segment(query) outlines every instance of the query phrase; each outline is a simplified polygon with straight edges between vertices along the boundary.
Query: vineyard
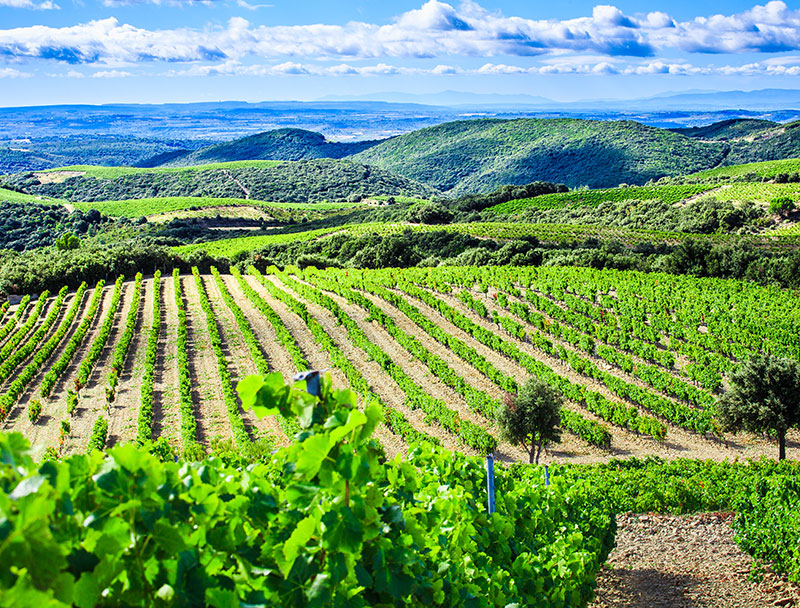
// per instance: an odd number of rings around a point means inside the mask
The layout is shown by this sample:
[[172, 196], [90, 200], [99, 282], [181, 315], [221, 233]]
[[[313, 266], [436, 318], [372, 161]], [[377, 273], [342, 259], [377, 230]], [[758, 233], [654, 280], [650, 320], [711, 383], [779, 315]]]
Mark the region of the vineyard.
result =
[[376, 223], [372, 222], [332, 228], [322, 228], [300, 232], [230, 238], [175, 247], [174, 251], [183, 256], [196, 251], [204, 251], [214, 258], [230, 258], [271, 245], [312, 240], [343, 232], [355, 236], [374, 233], [382, 236], [401, 233], [407, 230], [415, 232], [449, 232], [496, 240], [508, 240], [519, 238], [534, 237], [545, 243], [561, 244], [585, 241], [589, 239], [612, 240], [629, 247], [645, 243], [674, 245], [690, 239], [706, 240], [712, 243], [749, 245], [772, 251], [794, 251], [798, 246], [798, 236], [794, 233], [768, 233], [757, 235], [719, 234], [703, 235], [675, 232], [590, 225], [544, 224], [530, 224], [510, 222], [483, 222], [436, 225], [398, 223]]
[[546, 194], [527, 199], [519, 199], [496, 205], [490, 208], [491, 213], [508, 214], [518, 213], [530, 208], [539, 209], [556, 209], [566, 207], [596, 206], [604, 202], [618, 202], [630, 200], [659, 200], [667, 204], [673, 204], [704, 193], [716, 187], [709, 185], [697, 184], [693, 185], [680, 185], [639, 187], [635, 186], [609, 189], [577, 190], [564, 193]]
[[447, 448], [477, 455], [493, 451], [505, 461], [524, 460], [522, 449], [501, 441], [493, 415], [504, 396], [531, 375], [538, 376], [567, 397], [561, 413], [564, 440], [552, 450], [549, 459], [588, 462], [621, 455], [655, 454], [716, 459], [772, 453], [770, 439], [751, 436], [723, 437], [711, 411], [726, 374], [751, 354], [760, 351], [800, 358], [800, 306], [795, 292], [732, 281], [573, 268], [451, 267], [399, 270], [256, 270], [243, 273], [202, 275], [173, 273], [111, 282], [25, 299], [5, 310], [0, 329], [3, 431], [20, 431], [37, 446], [61, 454], [81, 453], [88, 446], [163, 439], [183, 454], [198, 454], [218, 439], [230, 440], [243, 452], [263, 442], [285, 445], [297, 428], [283, 416], [260, 419], [241, 409], [235, 391], [238, 380], [252, 373], [278, 372], [288, 379], [300, 369], [331, 369], [336, 385], [353, 387], [363, 402], [379, 402], [387, 418], [375, 435], [390, 455], [404, 451], [408, 443], [425, 436]]

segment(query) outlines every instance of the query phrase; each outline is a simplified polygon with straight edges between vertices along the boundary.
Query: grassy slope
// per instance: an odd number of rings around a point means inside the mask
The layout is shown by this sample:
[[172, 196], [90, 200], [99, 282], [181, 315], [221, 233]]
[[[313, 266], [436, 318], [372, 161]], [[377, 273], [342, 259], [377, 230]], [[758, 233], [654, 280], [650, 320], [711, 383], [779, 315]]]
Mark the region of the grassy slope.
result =
[[723, 144], [703, 143], [681, 135], [629, 121], [604, 122], [572, 119], [528, 119], [506, 120], [482, 119], [447, 123], [420, 130], [388, 140], [354, 156], [357, 160], [385, 168], [455, 194], [491, 190], [503, 184], [522, 184], [537, 180], [561, 182], [571, 186], [609, 187], [624, 183], [641, 183], [662, 176], [684, 174], [715, 166], [723, 160]]
[[188, 209], [195, 207], [243, 206], [260, 207], [269, 210], [269, 208], [315, 210], [324, 211], [355, 206], [357, 203], [283, 203], [234, 198], [188, 197], [166, 197], [162, 198], [132, 199], [113, 201], [81, 202], [73, 204], [77, 208], [83, 210], [96, 209], [107, 215], [115, 217], [137, 217]]
[[370, 147], [378, 142], [372, 141], [347, 143], [329, 142], [321, 134], [301, 129], [286, 128], [266, 132], [207, 147], [165, 163], [165, 166], [182, 166], [256, 159], [287, 160], [291, 161], [324, 158], [341, 158], [354, 154]]
[[179, 173], [187, 171], [227, 169], [252, 168], [264, 168], [271, 167], [281, 164], [281, 161], [269, 160], [250, 160], [246, 161], [237, 161], [208, 164], [201, 166], [144, 168], [118, 166], [120, 167], [111, 167], [92, 165], [82, 165], [68, 166], [45, 170], [44, 173], [61, 172], [81, 172], [86, 177], [93, 177], [99, 179], [115, 179], [122, 176], [152, 173]]
[[579, 190], [563, 193], [548, 194], [526, 199], [518, 199], [492, 206], [487, 210], [497, 213], [514, 213], [529, 208], [547, 209], [568, 207], [595, 206], [607, 201], [616, 202], [627, 200], [659, 200], [668, 204], [673, 204], [715, 188], [713, 185], [671, 185], [664, 186], [630, 187], [622, 188], [591, 190]]
[[22, 193], [0, 187], [0, 201], [11, 202], [32, 202], [42, 204], [62, 204], [66, 201]]
[[708, 178], [714, 178], [726, 176], [732, 177], [736, 177], [752, 173], [757, 176], [770, 178], [779, 173], [785, 173], [800, 172], [800, 158], [787, 158], [789, 159], [757, 162], [726, 166], [699, 172], [686, 176], [691, 179], [694, 178], [701, 180]]

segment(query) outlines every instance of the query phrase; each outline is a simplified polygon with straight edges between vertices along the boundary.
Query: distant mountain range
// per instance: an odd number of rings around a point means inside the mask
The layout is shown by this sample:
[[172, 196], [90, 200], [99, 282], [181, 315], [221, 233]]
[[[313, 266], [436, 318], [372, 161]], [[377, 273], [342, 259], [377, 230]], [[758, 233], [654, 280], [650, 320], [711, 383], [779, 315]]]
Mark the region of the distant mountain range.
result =
[[650, 97], [637, 99], [606, 99], [563, 102], [537, 96], [518, 94], [486, 94], [452, 91], [445, 91], [433, 94], [418, 94], [391, 92], [354, 96], [328, 96], [318, 100], [322, 102], [372, 102], [411, 103], [444, 106], [469, 107], [499, 107], [506, 108], [510, 106], [532, 107], [550, 110], [632, 110], [671, 111], [679, 109], [697, 111], [720, 110], [746, 110], [763, 111], [793, 109], [800, 109], [800, 90], [790, 89], [764, 89], [753, 91], [697, 91], [665, 93]]

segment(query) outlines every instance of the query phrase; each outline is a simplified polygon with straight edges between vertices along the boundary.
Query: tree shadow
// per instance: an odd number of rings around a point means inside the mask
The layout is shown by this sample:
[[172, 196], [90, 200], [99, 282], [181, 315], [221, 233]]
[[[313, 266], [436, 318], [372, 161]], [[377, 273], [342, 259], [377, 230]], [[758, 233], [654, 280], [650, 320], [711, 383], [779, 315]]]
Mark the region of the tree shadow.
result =
[[667, 573], [650, 568], [632, 569], [621, 567], [617, 568], [606, 566], [600, 577], [601, 581], [595, 595], [595, 602], [611, 608], [698, 608], [702, 605], [686, 595], [685, 590], [699, 584], [699, 579], [689, 575]]

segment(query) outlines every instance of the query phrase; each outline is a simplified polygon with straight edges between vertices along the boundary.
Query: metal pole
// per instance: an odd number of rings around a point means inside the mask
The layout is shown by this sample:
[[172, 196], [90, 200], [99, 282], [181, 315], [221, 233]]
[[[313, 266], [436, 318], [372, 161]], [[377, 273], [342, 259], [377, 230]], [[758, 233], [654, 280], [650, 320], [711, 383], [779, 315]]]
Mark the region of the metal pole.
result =
[[489, 454], [487, 457], [487, 480], [488, 502], [488, 513], [491, 514], [495, 512], [494, 464], [493, 455]]

